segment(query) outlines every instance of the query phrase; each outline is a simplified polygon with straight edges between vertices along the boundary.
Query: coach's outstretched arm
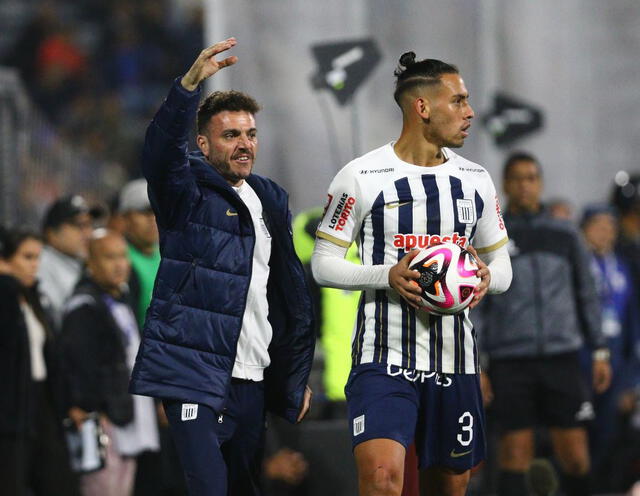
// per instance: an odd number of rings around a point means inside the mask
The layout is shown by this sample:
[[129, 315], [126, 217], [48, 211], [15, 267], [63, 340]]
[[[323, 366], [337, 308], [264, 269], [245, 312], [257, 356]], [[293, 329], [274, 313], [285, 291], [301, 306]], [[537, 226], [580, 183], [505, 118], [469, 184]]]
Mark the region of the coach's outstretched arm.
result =
[[190, 172], [188, 157], [188, 136], [197, 111], [200, 99], [200, 83], [220, 70], [237, 62], [237, 57], [231, 56], [219, 61], [215, 59], [216, 55], [230, 49], [237, 44], [235, 38], [229, 38], [203, 50], [185, 75], [175, 81], [166, 99], [154, 117], [147, 130], [142, 157], [142, 171], [149, 184], [149, 197], [159, 225], [167, 228], [179, 226], [187, 218], [197, 193], [193, 176]]

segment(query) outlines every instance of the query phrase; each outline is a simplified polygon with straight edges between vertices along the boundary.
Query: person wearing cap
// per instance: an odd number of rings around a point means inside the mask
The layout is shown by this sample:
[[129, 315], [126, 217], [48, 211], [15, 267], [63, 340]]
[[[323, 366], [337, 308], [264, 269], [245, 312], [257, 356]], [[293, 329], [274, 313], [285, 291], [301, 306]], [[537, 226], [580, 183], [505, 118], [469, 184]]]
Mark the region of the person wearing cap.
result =
[[[602, 331], [606, 339], [606, 345], [610, 352], [612, 379], [610, 389], [594, 397], [595, 421], [589, 427], [589, 440], [592, 457], [595, 490], [599, 492], [616, 492], [624, 488], [615, 487], [615, 469], [620, 461], [618, 457], [611, 457], [616, 436], [621, 426], [621, 413], [628, 414], [635, 398], [634, 390], [640, 383], [640, 324], [638, 307], [635, 303], [636, 291], [628, 262], [623, 255], [614, 251], [619, 228], [615, 210], [608, 205], [596, 204], [587, 206], [583, 213], [581, 225], [585, 240], [591, 253], [591, 271], [594, 276], [602, 309]], [[582, 357], [583, 368], [590, 378], [590, 351], [583, 346]]]
[[92, 224], [89, 206], [83, 197], [79, 195], [62, 197], [51, 205], [45, 216], [43, 223], [43, 235], [45, 243], [42, 253], [38, 274], [40, 289], [46, 299], [52, 313], [55, 329], [59, 330], [61, 324], [64, 305], [81, 276], [85, 260], [87, 256]]
[[145, 313], [151, 301], [153, 287], [160, 262], [160, 253], [158, 245], [158, 231], [154, 214], [147, 194], [147, 181], [143, 179], [136, 179], [126, 184], [120, 193], [118, 209], [124, 220], [124, 234], [127, 241], [129, 258], [132, 265], [132, 272], [129, 284], [135, 307], [136, 315], [140, 328], [144, 326]]

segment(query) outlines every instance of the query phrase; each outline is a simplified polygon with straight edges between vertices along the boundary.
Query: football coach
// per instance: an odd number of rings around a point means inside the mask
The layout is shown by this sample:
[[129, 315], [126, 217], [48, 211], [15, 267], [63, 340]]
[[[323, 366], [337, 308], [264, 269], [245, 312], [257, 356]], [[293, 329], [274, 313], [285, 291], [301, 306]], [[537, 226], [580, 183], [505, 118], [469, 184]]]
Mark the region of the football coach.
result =
[[[301, 263], [295, 255], [291, 234], [287, 192], [271, 180], [251, 173], [258, 147], [255, 115], [260, 107], [252, 97], [237, 91], [216, 91], [199, 104], [204, 80], [238, 61], [234, 55], [217, 61], [215, 56], [237, 45], [233, 37], [203, 50], [185, 75], [177, 79], [147, 130], [142, 165], [160, 234], [161, 260], [129, 391], [162, 399], [185, 474], [190, 496], [259, 495], [260, 456], [267, 409], [293, 422], [300, 422], [310, 407], [311, 391], [307, 384], [314, 350], [313, 313]], [[197, 152], [188, 154], [188, 134], [197, 113]]]

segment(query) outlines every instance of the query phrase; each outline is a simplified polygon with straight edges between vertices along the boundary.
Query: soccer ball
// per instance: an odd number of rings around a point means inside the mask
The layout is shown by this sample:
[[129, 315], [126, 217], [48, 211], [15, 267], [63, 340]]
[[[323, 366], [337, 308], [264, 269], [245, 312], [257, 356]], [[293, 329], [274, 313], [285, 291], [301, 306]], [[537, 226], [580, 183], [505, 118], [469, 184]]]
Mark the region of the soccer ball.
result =
[[421, 298], [422, 302], [422, 309], [432, 314], [455, 314], [464, 310], [473, 299], [475, 286], [480, 283], [480, 279], [475, 275], [478, 268], [477, 262], [471, 253], [454, 243], [442, 243], [422, 250], [411, 260], [410, 269], [420, 271], [420, 277], [417, 283], [422, 290]]

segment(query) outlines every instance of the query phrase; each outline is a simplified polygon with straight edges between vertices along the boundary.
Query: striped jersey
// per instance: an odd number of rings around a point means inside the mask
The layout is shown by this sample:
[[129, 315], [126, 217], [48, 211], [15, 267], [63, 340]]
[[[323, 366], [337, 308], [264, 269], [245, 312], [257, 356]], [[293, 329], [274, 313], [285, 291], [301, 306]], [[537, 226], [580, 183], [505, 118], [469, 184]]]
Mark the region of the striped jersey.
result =
[[[336, 176], [330, 186], [324, 214], [316, 235], [344, 247], [357, 242], [362, 265], [394, 265], [408, 252], [415, 248], [424, 248], [442, 242], [452, 242], [462, 246], [472, 244], [480, 254], [497, 249], [508, 241], [494, 185], [486, 169], [446, 149], [442, 150], [447, 160], [442, 165], [427, 167], [413, 165], [398, 159], [392, 142], [350, 162]], [[447, 373], [477, 373], [479, 369], [475, 332], [466, 310], [458, 314], [441, 316], [414, 309], [407, 304], [394, 289], [380, 290], [363, 290], [352, 338], [352, 365], [375, 362], [411, 369]]]

